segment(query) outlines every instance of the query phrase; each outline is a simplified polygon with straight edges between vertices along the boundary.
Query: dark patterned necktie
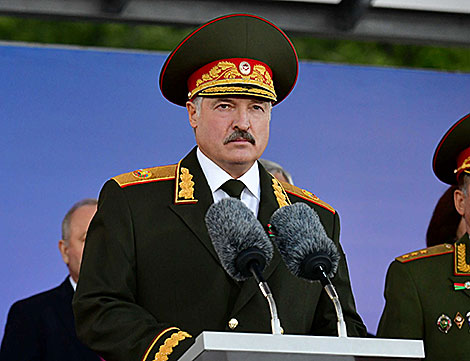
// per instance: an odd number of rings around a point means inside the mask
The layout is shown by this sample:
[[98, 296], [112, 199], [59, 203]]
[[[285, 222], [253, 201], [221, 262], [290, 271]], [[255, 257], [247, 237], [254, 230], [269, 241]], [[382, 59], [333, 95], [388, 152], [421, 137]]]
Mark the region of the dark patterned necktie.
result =
[[244, 183], [238, 180], [232, 179], [231, 179], [227, 181], [219, 188], [221, 189], [225, 192], [231, 197], [239, 199], [243, 190], [245, 187]]

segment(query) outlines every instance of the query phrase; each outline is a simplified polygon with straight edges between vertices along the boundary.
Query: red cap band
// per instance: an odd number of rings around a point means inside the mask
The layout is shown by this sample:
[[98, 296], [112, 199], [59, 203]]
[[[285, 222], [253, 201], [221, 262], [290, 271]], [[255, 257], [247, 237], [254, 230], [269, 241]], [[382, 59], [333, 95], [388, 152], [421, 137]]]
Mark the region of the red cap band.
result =
[[274, 88], [271, 69], [263, 62], [251, 59], [243, 58], [232, 58], [228, 59], [218, 60], [207, 64], [193, 73], [188, 80], [188, 98], [191, 99], [198, 95], [248, 95], [266, 98], [276, 102], [276, 94]]
[[464, 150], [458, 155], [457, 160], [457, 169], [453, 172], [456, 173], [457, 179], [459, 178], [460, 174], [464, 171], [468, 171], [470, 168], [470, 148], [467, 148]]

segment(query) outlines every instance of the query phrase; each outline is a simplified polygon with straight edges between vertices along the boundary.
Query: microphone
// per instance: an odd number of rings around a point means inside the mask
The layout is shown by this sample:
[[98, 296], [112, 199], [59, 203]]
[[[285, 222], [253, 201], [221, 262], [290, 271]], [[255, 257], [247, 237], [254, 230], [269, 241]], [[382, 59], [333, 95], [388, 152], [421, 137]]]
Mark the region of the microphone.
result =
[[277, 312], [277, 308], [272, 293], [263, 277], [262, 272], [272, 259], [273, 255], [273, 246], [262, 226], [251, 210], [246, 207], [240, 200], [233, 198], [226, 198], [211, 205], [206, 213], [205, 220], [209, 235], [221, 263], [226, 272], [237, 281], [244, 281], [254, 276], [264, 296], [267, 300], [270, 307], [272, 334], [281, 334], [281, 327]]
[[340, 258], [336, 245], [327, 235], [318, 215], [312, 208], [301, 202], [282, 207], [273, 213], [270, 220], [270, 234], [274, 239], [282, 258], [290, 272], [296, 276], [311, 282], [319, 280], [335, 306], [338, 323], [338, 336], [346, 337], [347, 333], [341, 306], [338, 295], [330, 279], [336, 274]]

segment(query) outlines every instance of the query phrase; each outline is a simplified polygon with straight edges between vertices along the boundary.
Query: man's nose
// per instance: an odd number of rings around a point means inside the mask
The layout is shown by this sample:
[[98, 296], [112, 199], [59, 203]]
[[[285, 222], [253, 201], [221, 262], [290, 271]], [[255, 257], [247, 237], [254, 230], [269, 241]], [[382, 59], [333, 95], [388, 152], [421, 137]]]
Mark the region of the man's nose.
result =
[[238, 128], [241, 130], [247, 130], [249, 129], [251, 124], [248, 111], [245, 109], [238, 109], [235, 118], [233, 122], [233, 126], [234, 128]]

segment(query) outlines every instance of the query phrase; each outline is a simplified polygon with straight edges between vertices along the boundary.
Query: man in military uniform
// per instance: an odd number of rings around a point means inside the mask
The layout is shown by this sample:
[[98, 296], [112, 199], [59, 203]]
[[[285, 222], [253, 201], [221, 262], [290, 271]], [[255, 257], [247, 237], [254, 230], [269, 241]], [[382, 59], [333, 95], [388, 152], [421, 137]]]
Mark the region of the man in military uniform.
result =
[[[271, 106], [283, 100], [292, 89], [297, 78], [298, 62], [293, 45], [282, 31], [266, 20], [252, 15], [227, 15], [204, 24], [187, 37], [167, 58], [160, 75], [160, 89], [169, 101], [187, 108], [190, 126], [194, 129], [197, 146], [177, 164], [139, 170], [115, 177], [105, 184], [100, 195], [98, 211], [88, 233], [79, 284], [74, 302], [78, 337], [108, 360], [176, 360], [203, 330], [270, 333], [270, 315], [266, 302], [253, 279], [243, 282], [233, 281], [222, 267], [207, 232], [204, 217], [211, 204], [230, 195], [231, 190], [224, 186], [236, 180], [243, 182], [237, 196], [254, 212], [265, 228], [274, 210], [294, 202], [305, 202], [318, 212], [326, 230], [341, 252], [339, 269], [333, 281], [340, 295], [349, 333], [354, 336], [365, 335], [365, 328], [355, 309], [345, 258], [339, 244], [339, 219], [336, 211], [311, 193], [278, 181], [257, 162], [268, 142]], [[286, 334], [306, 334], [337, 335], [335, 310], [321, 286], [297, 279], [288, 272], [277, 251], [264, 274], [275, 298], [282, 325]]]
[[454, 202], [457, 212], [464, 218], [466, 226], [466, 234], [454, 244], [442, 244], [406, 254], [397, 258], [389, 267], [385, 288], [386, 304], [379, 324], [377, 337], [424, 339], [426, 360], [467, 360], [470, 354], [470, 264], [470, 243], [468, 234], [470, 227], [470, 114], [460, 120], [449, 129], [437, 146], [433, 159], [433, 169], [436, 176], [446, 184], [458, 184], [459, 188], [454, 193]]

